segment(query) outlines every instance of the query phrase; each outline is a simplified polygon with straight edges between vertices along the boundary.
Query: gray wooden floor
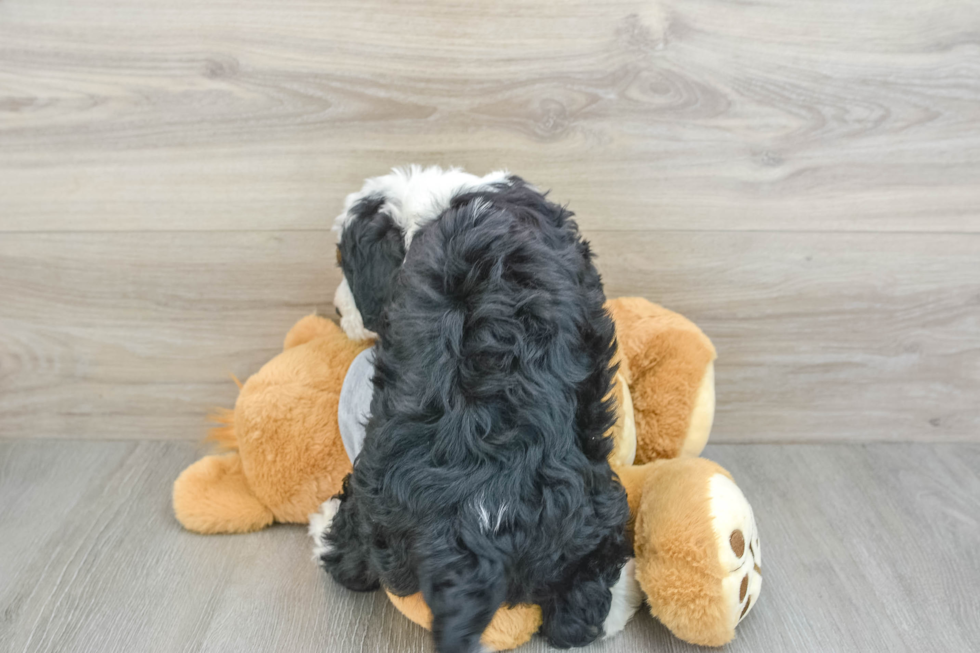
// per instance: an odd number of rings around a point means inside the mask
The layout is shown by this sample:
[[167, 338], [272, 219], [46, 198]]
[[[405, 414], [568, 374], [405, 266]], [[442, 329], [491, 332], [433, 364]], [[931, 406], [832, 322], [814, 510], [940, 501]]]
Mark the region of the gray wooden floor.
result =
[[[182, 531], [170, 515], [169, 487], [177, 473], [197, 456], [194, 445], [183, 442], [52, 442], [13, 440], [0, 443], [0, 651], [98, 653], [145, 651], [275, 651], [331, 653], [358, 651], [432, 651], [429, 638], [395, 611], [381, 594], [351, 594], [325, 578], [310, 559], [310, 547], [302, 527], [282, 526], [245, 536], [199, 536]], [[980, 444], [780, 445], [710, 445], [706, 454], [731, 470], [756, 509], [763, 538], [765, 584], [761, 602], [742, 625], [728, 651], [813, 652], [844, 651], [975, 651], [980, 649], [980, 555]], [[618, 637], [587, 650], [615, 652], [690, 650], [644, 613]], [[537, 640], [523, 650], [545, 651], [544, 643]]]

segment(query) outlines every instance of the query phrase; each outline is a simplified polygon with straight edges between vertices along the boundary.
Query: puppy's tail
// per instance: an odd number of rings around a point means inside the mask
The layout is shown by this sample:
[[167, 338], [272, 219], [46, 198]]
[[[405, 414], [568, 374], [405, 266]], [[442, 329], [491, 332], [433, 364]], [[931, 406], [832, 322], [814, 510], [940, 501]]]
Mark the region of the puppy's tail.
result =
[[469, 552], [452, 554], [446, 557], [438, 555], [429, 561], [429, 572], [423, 582], [423, 595], [433, 614], [432, 629], [438, 653], [470, 653], [477, 650], [481, 636], [505, 598], [507, 589], [502, 562], [480, 558]]

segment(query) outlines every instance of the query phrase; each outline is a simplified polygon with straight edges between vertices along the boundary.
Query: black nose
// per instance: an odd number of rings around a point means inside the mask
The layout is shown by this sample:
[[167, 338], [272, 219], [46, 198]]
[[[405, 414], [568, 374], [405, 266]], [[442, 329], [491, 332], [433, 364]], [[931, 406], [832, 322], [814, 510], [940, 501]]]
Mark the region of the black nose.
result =
[[335, 308], [335, 310], [338, 316], [342, 317], [342, 313], [340, 309], [339, 308]]

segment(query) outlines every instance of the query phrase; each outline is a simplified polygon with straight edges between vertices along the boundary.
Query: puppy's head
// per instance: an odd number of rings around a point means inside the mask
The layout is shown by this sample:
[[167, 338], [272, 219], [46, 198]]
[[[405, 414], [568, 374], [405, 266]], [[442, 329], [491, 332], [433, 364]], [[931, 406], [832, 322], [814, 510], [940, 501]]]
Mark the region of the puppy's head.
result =
[[457, 169], [411, 167], [394, 170], [387, 175], [367, 179], [359, 192], [347, 196], [344, 211], [336, 220], [334, 229], [338, 232], [337, 258], [344, 276], [335, 294], [334, 303], [341, 317], [341, 326], [350, 338], [358, 340], [374, 338], [397, 275], [416, 231], [424, 224], [437, 218], [451, 203], [454, 197], [460, 194], [507, 184], [510, 178], [506, 171], [495, 172], [480, 178]]

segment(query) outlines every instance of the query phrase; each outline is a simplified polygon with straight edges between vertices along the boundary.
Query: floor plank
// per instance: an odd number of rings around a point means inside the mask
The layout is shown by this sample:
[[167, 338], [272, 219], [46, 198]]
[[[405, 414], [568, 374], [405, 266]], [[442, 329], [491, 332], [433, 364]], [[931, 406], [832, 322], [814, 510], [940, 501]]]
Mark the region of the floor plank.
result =
[[[170, 513], [169, 490], [174, 476], [197, 456], [193, 444], [176, 442], [70, 442], [0, 441], [0, 650], [26, 652], [207, 651], [431, 651], [426, 634], [399, 615], [381, 595], [348, 593], [317, 571], [302, 527], [280, 527], [247, 536], [204, 537], [182, 532]], [[706, 454], [729, 468], [753, 504], [763, 538], [765, 584], [760, 604], [739, 628], [739, 635], [726, 651], [974, 651], [980, 644], [980, 600], [975, 589], [980, 580], [980, 565], [974, 551], [980, 530], [976, 507], [980, 501], [980, 445], [710, 445]], [[621, 636], [585, 649], [613, 653], [642, 650], [691, 651], [646, 614], [639, 616]], [[523, 650], [541, 652], [549, 649], [538, 639]]]
[[[609, 296], [641, 295], [684, 313], [701, 326], [718, 346], [718, 411], [714, 439], [719, 442], [890, 440], [977, 441], [980, 437], [980, 293], [980, 235], [814, 233], [604, 232], [590, 232]], [[199, 439], [204, 433], [203, 415], [213, 406], [231, 406], [237, 394], [229, 373], [245, 379], [279, 350], [285, 332], [297, 319], [315, 310], [332, 316], [331, 296], [338, 279], [329, 232], [221, 232], [8, 234], [0, 240], [0, 437]]]
[[365, 177], [408, 162], [464, 165], [478, 172], [507, 166], [574, 204], [592, 229], [980, 231], [980, 58], [975, 44], [980, 5], [970, 0], [930, 0], [731, 3], [721, 0], [632, 0], [466, 3], [455, 0], [428, 2], [283, 0], [272, 7], [262, 0], [139, 2], [127, 0], [4, 0], [0, 13], [0, 231], [322, 228], [343, 197]]

